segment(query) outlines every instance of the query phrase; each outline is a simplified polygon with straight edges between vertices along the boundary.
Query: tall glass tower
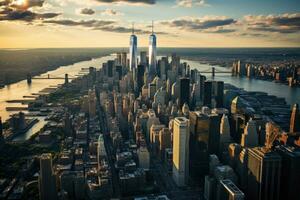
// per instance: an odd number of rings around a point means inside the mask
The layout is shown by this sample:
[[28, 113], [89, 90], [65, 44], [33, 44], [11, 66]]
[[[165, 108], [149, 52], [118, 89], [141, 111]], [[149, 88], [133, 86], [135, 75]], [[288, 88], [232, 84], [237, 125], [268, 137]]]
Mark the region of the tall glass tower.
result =
[[134, 25], [132, 28], [132, 35], [130, 37], [130, 50], [129, 48], [130, 56], [130, 61], [129, 65], [130, 71], [134, 71], [137, 67], [137, 37], [138, 36], [134, 35]]
[[156, 36], [153, 31], [153, 20], [152, 23], [152, 33], [149, 38], [149, 74], [151, 77], [155, 77], [156, 73], [156, 57], [157, 53], [156, 46]]

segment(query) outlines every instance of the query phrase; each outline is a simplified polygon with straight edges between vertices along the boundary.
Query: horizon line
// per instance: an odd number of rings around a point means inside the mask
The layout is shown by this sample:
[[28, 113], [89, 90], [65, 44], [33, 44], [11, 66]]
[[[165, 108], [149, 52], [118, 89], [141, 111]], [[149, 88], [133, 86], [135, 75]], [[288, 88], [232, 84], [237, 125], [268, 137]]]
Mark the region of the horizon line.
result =
[[[229, 49], [248, 48], [274, 48], [272, 49], [281, 48], [285, 48], [289, 49], [294, 48], [300, 48], [300, 46], [274, 46], [276, 47], [268, 46], [264, 46], [266, 47], [260, 46], [247, 46], [239, 47], [241, 46], [236, 46], [230, 47], [232, 46], [226, 47], [227, 46], [221, 47], [192, 47], [186, 46], [188, 47], [176, 46], [163, 46], [161, 47], [157, 47], [157, 49], [162, 48], [169, 48], [188, 49], [220, 49], [225, 48]], [[121, 48], [130, 48], [128, 47], [7, 47], [1, 48], [0, 46], [0, 50], [7, 50], [5, 49], [14, 50], [14, 49], [17, 50], [36, 49], [78, 49], [82, 48], [89, 49], [99, 49], [116, 48], [114, 49]], [[142, 46], [140, 47], [137, 48], [148, 48], [148, 46]]]

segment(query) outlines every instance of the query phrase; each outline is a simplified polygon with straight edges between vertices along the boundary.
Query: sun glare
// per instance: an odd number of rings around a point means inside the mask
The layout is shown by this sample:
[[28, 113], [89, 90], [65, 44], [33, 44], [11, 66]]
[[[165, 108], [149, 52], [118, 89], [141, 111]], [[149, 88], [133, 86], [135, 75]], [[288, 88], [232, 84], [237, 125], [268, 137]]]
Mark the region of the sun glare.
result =
[[15, 4], [19, 6], [24, 6], [26, 2], [26, 0], [15, 0], [14, 3]]

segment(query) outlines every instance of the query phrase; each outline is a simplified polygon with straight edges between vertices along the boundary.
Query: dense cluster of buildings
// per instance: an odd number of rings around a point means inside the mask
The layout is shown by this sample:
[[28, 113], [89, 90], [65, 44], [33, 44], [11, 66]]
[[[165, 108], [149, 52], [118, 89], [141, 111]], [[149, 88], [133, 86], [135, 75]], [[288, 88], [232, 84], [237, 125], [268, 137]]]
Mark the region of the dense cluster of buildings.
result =
[[[300, 177], [300, 113], [298, 103], [291, 108], [283, 99], [260, 92], [248, 92], [220, 81], [208, 80], [195, 69], [191, 69], [187, 64], [180, 62], [180, 57], [174, 54], [170, 57], [156, 58], [156, 37], [152, 30], [149, 43], [149, 55], [141, 51], [138, 60], [137, 39], [133, 32], [130, 38], [130, 54], [128, 60], [126, 52], [117, 53], [116, 59], [105, 62], [100, 70], [91, 67], [88, 74], [63, 86], [66, 91], [76, 87], [83, 95], [63, 106], [58, 102], [63, 110], [56, 119], [57, 126], [61, 126], [64, 133], [61, 138], [56, 138], [62, 144], [60, 152], [54, 156], [48, 153], [40, 156], [38, 180], [39, 196], [41, 200], [70, 199], [107, 199], [114, 198], [151, 199], [195, 199], [204, 198], [208, 200], [247, 199], [275, 200], [284, 199], [297, 199], [298, 181]], [[39, 135], [39, 143], [44, 144], [51, 144], [53, 133], [50, 126], [47, 130]], [[233, 69], [242, 74], [251, 74], [252, 66], [243, 67], [240, 62]]]
[[248, 63], [240, 61], [235, 61], [237, 62], [233, 62], [232, 69], [232, 74], [238, 76], [261, 79], [266, 80], [270, 80], [282, 83], [286, 83], [290, 86], [299, 86], [300, 84], [300, 69], [299, 65], [291, 63], [285, 64], [273, 64], [269, 65], [267, 64], [256, 64]]

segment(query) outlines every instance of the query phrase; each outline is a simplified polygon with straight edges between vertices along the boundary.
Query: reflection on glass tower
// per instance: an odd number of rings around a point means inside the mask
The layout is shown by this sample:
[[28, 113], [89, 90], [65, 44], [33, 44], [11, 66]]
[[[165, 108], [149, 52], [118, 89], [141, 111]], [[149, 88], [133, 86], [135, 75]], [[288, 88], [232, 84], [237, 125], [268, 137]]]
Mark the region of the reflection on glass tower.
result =
[[152, 23], [152, 33], [149, 38], [149, 74], [152, 78], [153, 77], [156, 75], [156, 53], [157, 55], [156, 48], [156, 36], [153, 31], [153, 20]]
[[135, 68], [136, 70], [137, 64], [137, 38], [135, 34], [134, 36], [134, 26], [133, 24], [132, 31], [132, 35], [130, 37], [130, 50], [129, 48], [130, 56], [130, 61], [129, 65], [130, 71], [134, 71]]

